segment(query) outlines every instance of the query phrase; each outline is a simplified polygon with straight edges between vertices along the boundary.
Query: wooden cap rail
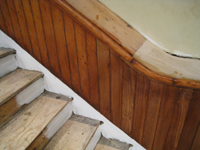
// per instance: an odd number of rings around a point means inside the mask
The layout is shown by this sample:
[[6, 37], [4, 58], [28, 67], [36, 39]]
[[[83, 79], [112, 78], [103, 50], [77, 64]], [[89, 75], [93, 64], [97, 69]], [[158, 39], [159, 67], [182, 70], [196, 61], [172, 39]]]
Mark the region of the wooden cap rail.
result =
[[189, 80], [181, 79], [177, 79], [170, 77], [164, 76], [154, 72], [144, 66], [133, 58], [131, 54], [127, 52], [124, 48], [119, 45], [112, 36], [110, 38], [109, 34], [105, 33], [99, 28], [97, 26], [87, 19], [75, 9], [68, 3], [64, 0], [50, 0], [55, 4], [62, 10], [66, 13], [72, 18], [82, 25], [83, 27], [89, 31], [106, 45], [119, 54], [126, 63], [130, 66], [135, 69], [148, 78], [149, 78], [152, 80], [164, 83], [169, 85], [185, 87], [197, 89], [200, 89], [200, 82]]
[[68, 14], [75, 20], [78, 22], [85, 28], [89, 31], [95, 36], [103, 43], [115, 51], [128, 61], [130, 62], [132, 59], [133, 61], [133, 57], [112, 39], [96, 26], [84, 17], [73, 8], [64, 0], [51, 0], [53, 3], [57, 5]]

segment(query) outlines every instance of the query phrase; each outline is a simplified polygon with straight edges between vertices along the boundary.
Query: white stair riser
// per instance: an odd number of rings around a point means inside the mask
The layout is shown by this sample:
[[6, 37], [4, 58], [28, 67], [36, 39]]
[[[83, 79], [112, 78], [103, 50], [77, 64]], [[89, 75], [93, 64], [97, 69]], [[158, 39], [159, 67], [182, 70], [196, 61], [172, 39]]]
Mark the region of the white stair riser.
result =
[[101, 129], [102, 128], [98, 127], [95, 133], [91, 139], [89, 143], [85, 149], [86, 150], [93, 150], [96, 146], [101, 136]]
[[54, 119], [49, 123], [47, 127], [47, 131], [45, 132], [45, 136], [49, 139], [53, 137], [56, 132], [62, 127], [67, 120], [71, 117], [72, 113], [72, 102], [70, 101], [59, 113], [55, 118], [54, 116]]
[[0, 77], [2, 77], [10, 72], [15, 70], [15, 68], [16, 70], [18, 66], [17, 63], [15, 56], [15, 54], [10, 54], [12, 55], [9, 55], [0, 59]]
[[16, 97], [17, 103], [19, 107], [25, 104], [27, 104], [34, 100], [36, 98], [42, 93], [44, 92], [44, 80], [45, 79], [41, 78], [39, 79], [30, 85], [22, 91], [16, 95]]

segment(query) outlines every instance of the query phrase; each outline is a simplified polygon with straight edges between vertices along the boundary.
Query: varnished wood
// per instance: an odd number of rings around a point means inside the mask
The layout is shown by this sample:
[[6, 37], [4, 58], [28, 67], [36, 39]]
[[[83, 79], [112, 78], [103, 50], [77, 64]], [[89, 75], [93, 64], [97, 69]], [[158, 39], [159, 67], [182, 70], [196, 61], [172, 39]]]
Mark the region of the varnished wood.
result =
[[76, 44], [78, 60], [79, 72], [80, 76], [80, 80], [81, 94], [84, 99], [88, 100], [90, 99], [89, 90], [89, 84], [88, 67], [88, 63], [86, 47], [86, 40], [85, 31], [79, 24], [75, 23], [75, 30]]
[[156, 131], [159, 114], [160, 106], [162, 101], [163, 85], [152, 81], [150, 83], [149, 90], [147, 106], [146, 110], [146, 114], [144, 126], [142, 139], [142, 143], [141, 143], [146, 149], [151, 150], [153, 145], [155, 134]]
[[[30, 7], [25, 8], [16, 10], [17, 14], [13, 15], [10, 10], [10, 2], [8, 5], [11, 21], [15, 35], [18, 23], [15, 28], [14, 20], [19, 20], [20, 32], [23, 26], [22, 22], [25, 22], [27, 26], [27, 33], [28, 37], [26, 42], [29, 41], [29, 33], [32, 44], [33, 43], [31, 35], [35, 32], [38, 43], [41, 56], [41, 63], [47, 67], [51, 71], [52, 67], [59, 72], [60, 76], [57, 76], [82, 97], [87, 93], [87, 101], [94, 107], [102, 113], [119, 127], [149, 150], [159, 148], [164, 150], [171, 149], [182, 149], [190, 147], [194, 149], [198, 139], [198, 116], [199, 116], [197, 99], [200, 86], [199, 82], [173, 78], [161, 75], [154, 72], [145, 67], [135, 60], [131, 62], [124, 60], [120, 53], [116, 53], [114, 49], [110, 49], [107, 38], [113, 39], [111, 36], [106, 38], [102, 35], [102, 31], [93, 25], [91, 30], [87, 28], [76, 18], [80, 15], [71, 15], [74, 10], [67, 13], [59, 8], [48, 0], [30, 0]], [[89, 91], [89, 93], [82, 90], [84, 81], [81, 72], [88, 70], [88, 78], [86, 78], [88, 88], [83, 90]], [[5, 33], [9, 35], [7, 29], [3, 16], [0, 11], [0, 26], [4, 26]], [[32, 14], [32, 20], [26, 17], [27, 12], [31, 8]], [[19, 19], [18, 16], [24, 13], [24, 17]], [[28, 51], [25, 43], [21, 46]], [[31, 31], [29, 25], [36, 28]], [[81, 54], [84, 54], [84, 59], [81, 61]], [[101, 37], [97, 39], [96, 31]], [[22, 0], [15, 0], [14, 4], [19, 2]], [[82, 16], [82, 21], [87, 20]], [[17, 41], [20, 36], [15, 36]], [[24, 33], [21, 33], [24, 41]], [[17, 19], [12, 18], [17, 15]], [[23, 2], [21, 6], [25, 6]], [[95, 33], [92, 32], [95, 28]], [[69, 64], [69, 70], [67, 67]]]
[[122, 116], [121, 124], [121, 128], [130, 136], [133, 128], [132, 129], [132, 124], [134, 117], [133, 119], [134, 105], [134, 99], [135, 95], [133, 94], [132, 93], [131, 76], [130, 68], [125, 64], [123, 64], [123, 79], [124, 77], [122, 84], [122, 112], [121, 116]]
[[97, 55], [99, 79], [99, 85], [100, 103], [100, 111], [103, 115], [109, 119], [110, 119], [111, 115], [111, 110], [110, 93], [110, 53], [108, 47], [107, 47], [102, 43], [98, 40], [97, 41]]
[[23, 46], [23, 40], [20, 27], [19, 22], [17, 17], [15, 8], [13, 0], [7, 0], [7, 3], [11, 19], [13, 26], [14, 31], [17, 43], [22, 46]]
[[135, 98], [133, 118], [133, 123], [132, 128], [133, 126], [132, 136], [137, 142], [142, 143], [143, 131], [145, 125], [146, 111], [147, 106], [148, 98], [150, 87], [150, 82], [147, 78], [140, 76], [142, 75], [137, 74], [136, 77], [136, 81], [137, 81], [135, 89]]
[[24, 44], [23, 48], [26, 49], [26, 52], [27, 50], [29, 54], [33, 54], [33, 48], [31, 44], [30, 38], [28, 30], [27, 23], [26, 21], [24, 12], [22, 2], [18, 0], [16, 0], [18, 1], [14, 0], [14, 3], [17, 14], [18, 22], [19, 20], [20, 29], [22, 36]]
[[98, 78], [97, 61], [97, 55], [96, 46], [97, 46], [96, 42], [96, 38], [93, 36], [87, 31], [86, 32], [86, 44], [87, 50], [88, 66], [88, 70], [90, 91], [90, 98], [89, 102], [95, 109], [99, 110], [99, 87], [97, 83], [98, 83]]
[[3, 32], [7, 33], [8, 32], [6, 27], [5, 20], [4, 20], [1, 8], [0, 6], [0, 28]]
[[199, 102], [200, 97], [200, 93], [199, 91], [195, 91], [194, 95], [193, 93], [193, 98], [192, 98], [189, 106], [187, 115], [185, 121], [182, 131], [181, 136], [179, 142], [177, 146], [177, 150], [186, 150], [190, 149], [195, 138], [197, 131], [199, 127], [200, 117], [200, 100]]
[[80, 80], [78, 64], [78, 60], [76, 46], [75, 31], [74, 26], [74, 22], [71, 18], [66, 15], [64, 15], [65, 31], [66, 38], [67, 42], [67, 44], [69, 55], [70, 67], [71, 73], [72, 87], [75, 92], [80, 93], [81, 89], [80, 84]]
[[182, 131], [185, 120], [188, 110], [190, 102], [192, 98], [193, 92], [193, 90], [189, 89], [181, 89], [181, 94], [180, 96], [176, 102], [173, 114], [168, 132], [168, 134], [165, 143], [164, 150], [167, 150], [172, 149], [172, 150], [177, 148], [178, 142], [180, 138], [180, 135]]
[[[120, 128], [121, 126], [122, 117], [121, 119], [122, 110], [122, 105], [121, 107], [122, 101], [122, 92], [123, 86], [122, 88], [123, 76], [123, 64], [119, 57], [114, 53], [112, 52], [110, 53], [111, 71], [111, 105], [111, 120], [114, 124]], [[118, 111], [115, 111], [116, 110]]]
[[42, 20], [40, 10], [39, 4], [38, 0], [30, 0], [31, 8], [34, 21], [34, 23], [36, 31], [39, 47], [40, 48], [41, 62], [46, 68], [50, 70], [50, 64], [48, 54], [47, 47], [44, 34], [44, 29], [43, 31], [44, 25], [43, 27]]
[[199, 127], [194, 140], [192, 145], [191, 150], [196, 150], [200, 149], [200, 141], [199, 143], [200, 139], [200, 125]]
[[70, 6], [69, 5], [65, 0], [58, 1], [56, 0], [52, 0], [52, 2], [56, 3], [62, 10], [68, 14], [82, 25], [89, 31], [91, 32], [100, 40], [105, 44], [125, 58], [126, 60], [130, 62], [133, 59], [131, 55], [127, 52], [120, 46], [115, 42], [107, 35], [98, 28], [95, 26], [90, 22], [86, 19], [74, 9]]
[[64, 20], [62, 11], [59, 9], [53, 4], [51, 4], [51, 7], [53, 22], [55, 34], [55, 38], [57, 47], [58, 59], [60, 65], [61, 73], [61, 78], [65, 84], [66, 83], [69, 86], [71, 87], [71, 74], [69, 66], [69, 59], [67, 47], [66, 42], [64, 23]]
[[2, 15], [5, 22], [5, 23], [7, 30], [7, 31], [9, 35], [12, 39], [15, 39], [15, 35], [13, 27], [11, 20], [10, 15], [7, 4], [6, 0], [1, 0], [0, 2], [0, 6]]
[[54, 29], [52, 19], [51, 10], [49, 1], [45, 0], [39, 0], [40, 7], [42, 19], [44, 27], [45, 38], [46, 40], [47, 48], [49, 56], [50, 68], [52, 69], [50, 69], [53, 74], [60, 78], [61, 76], [59, 63], [58, 58], [57, 49], [56, 45]]
[[158, 117], [157, 128], [155, 134], [153, 148], [153, 150], [162, 149], [164, 148], [165, 141], [167, 137], [168, 132], [171, 120], [174, 113], [174, 106], [179, 96], [180, 92], [178, 88], [172, 87], [164, 86], [162, 98], [162, 102], [160, 106], [159, 119]]
[[26, 21], [27, 23], [28, 31], [30, 39], [30, 40], [32, 47], [33, 50], [32, 51], [33, 55], [37, 60], [41, 62], [40, 50], [38, 44], [38, 40], [36, 34], [35, 28], [33, 20], [32, 9], [31, 11], [30, 1], [24, 0], [22, 0], [22, 4], [25, 16]]

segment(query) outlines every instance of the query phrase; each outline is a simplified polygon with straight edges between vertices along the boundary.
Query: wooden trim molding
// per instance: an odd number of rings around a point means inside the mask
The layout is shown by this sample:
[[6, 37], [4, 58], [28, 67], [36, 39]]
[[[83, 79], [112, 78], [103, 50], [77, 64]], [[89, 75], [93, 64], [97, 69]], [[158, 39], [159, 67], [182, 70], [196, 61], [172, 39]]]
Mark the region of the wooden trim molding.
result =
[[100, 40], [106, 45], [115, 51], [129, 62], [133, 60], [133, 57], [119, 45], [111, 38], [96, 26], [84, 17], [79, 13], [71, 6], [64, 0], [51, 0], [52, 2], [58, 6], [71, 17], [79, 23], [86, 29], [89, 31], [96, 37]]
[[[127, 47], [125, 48], [119, 45], [120, 42], [115, 39], [117, 38], [103, 29], [103, 30], [92, 21], [82, 14], [81, 13], [83, 12], [78, 12], [76, 7], [75, 9], [74, 6], [71, 6], [71, 3], [77, 3], [78, 5], [84, 7], [77, 2], [81, 2], [79, 0], [75, 2], [71, 0], [50, 0], [55, 4], [72, 18], [79, 23], [87, 30], [90, 32], [101, 41], [110, 48], [119, 54], [130, 66], [134, 68], [141, 73], [152, 80], [162, 82], [166, 84], [176, 86], [187, 87], [196, 89], [200, 89], [200, 82], [198, 81], [193, 80], [189, 79], [179, 79], [172, 77], [169, 76], [171, 75], [165, 75], [158, 73], [152, 69], [154, 68], [152, 67], [144, 67], [147, 66], [143, 63], [139, 63], [140, 59], [138, 59], [138, 53], [144, 47], [145, 43], [151, 43], [150, 45], [152, 45], [151, 41], [146, 40], [142, 40], [142, 44], [137, 50], [139, 51], [134, 51], [134, 56], [132, 57], [129, 50], [127, 53]], [[91, 3], [95, 2], [92, 0]], [[125, 23], [122, 19], [121, 22], [122, 20], [124, 24]], [[89, 12], [92, 13], [94, 12]]]

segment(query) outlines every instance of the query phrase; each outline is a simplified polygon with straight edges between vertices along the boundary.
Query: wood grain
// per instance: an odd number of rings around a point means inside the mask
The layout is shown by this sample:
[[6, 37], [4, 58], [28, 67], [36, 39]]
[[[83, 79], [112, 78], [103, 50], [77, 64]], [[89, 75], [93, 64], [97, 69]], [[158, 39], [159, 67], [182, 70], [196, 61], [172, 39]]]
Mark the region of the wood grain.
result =
[[29, 34], [27, 26], [27, 21], [26, 23], [25, 15], [23, 9], [22, 2], [18, 0], [14, 0], [15, 8], [17, 13], [17, 17], [19, 22], [21, 32], [24, 44], [23, 48], [27, 50], [26, 51], [30, 54], [33, 54], [33, 51], [31, 43]]
[[177, 150], [186, 150], [190, 149], [195, 138], [197, 131], [199, 127], [200, 117], [200, 100], [199, 102], [200, 97], [200, 93], [199, 91], [195, 91], [192, 98], [189, 106], [187, 115], [185, 121], [182, 131], [181, 135], [177, 148]]
[[110, 92], [110, 55], [108, 47], [107, 47], [98, 40], [97, 41], [97, 55], [98, 65], [99, 81], [99, 85], [100, 103], [100, 111], [106, 118], [110, 119], [111, 115], [111, 109]]
[[39, 0], [40, 8], [41, 12], [42, 20], [44, 26], [44, 30], [45, 36], [47, 47], [50, 63], [50, 71], [59, 78], [61, 77], [60, 68], [58, 58], [56, 43], [55, 38], [54, 29], [52, 21], [51, 10], [49, 1], [45, 0]]
[[[83, 118], [85, 122], [81, 122], [76, 120], [72, 120], [71, 117], [56, 134], [52, 139], [49, 144], [45, 147], [45, 150], [49, 150], [68, 149], [81, 150], [85, 149], [89, 142], [92, 137], [97, 129], [99, 125], [100, 124], [95, 125], [91, 125], [87, 123], [87, 118]], [[72, 116], [73, 117], [76, 115]], [[92, 122], [91, 120], [90, 122]]]
[[17, 43], [21, 46], [23, 46], [23, 40], [20, 28], [19, 22], [17, 17], [15, 8], [13, 0], [7, 0], [7, 4], [9, 11], [11, 19], [11, 20], [13, 27], [16, 39], [15, 39]]
[[[132, 130], [133, 115], [134, 109], [134, 96], [136, 95], [132, 94], [131, 78], [131, 74], [130, 69], [126, 64], [123, 64], [123, 77], [122, 90], [122, 113], [121, 128], [130, 136], [131, 136]], [[115, 111], [117, 111], [116, 109]]]
[[120, 59], [115, 53], [111, 52], [110, 51], [111, 73], [111, 107], [111, 120], [114, 124], [120, 128], [121, 127], [122, 117], [121, 119], [122, 111], [122, 100], [124, 100], [122, 96], [122, 92], [123, 86], [122, 88], [123, 76], [123, 63]]
[[40, 133], [48, 124], [60, 111], [67, 103], [68, 102], [56, 99], [55, 99], [48, 97], [46, 97], [42, 95], [38, 99], [34, 101], [30, 104], [22, 111], [15, 116], [15, 119], [11, 120], [8, 124], [6, 124], [0, 132], [0, 141], [1, 143], [0, 148], [3, 149], [25, 149]]
[[168, 132], [167, 138], [165, 143], [164, 150], [168, 150], [170, 149], [172, 150], [177, 148], [178, 142], [180, 138], [180, 134], [181, 134], [186, 117], [188, 110], [189, 105], [192, 98], [193, 92], [193, 90], [189, 89], [181, 89], [181, 94], [179, 98], [176, 102], [174, 108], [175, 106], [172, 118]]
[[68, 51], [69, 55], [70, 67], [71, 73], [72, 87], [75, 92], [79, 93], [81, 92], [80, 81], [79, 71], [78, 64], [78, 59], [76, 47], [75, 31], [74, 26], [74, 21], [66, 15], [64, 15], [65, 31], [66, 38], [67, 42]]
[[119, 45], [116, 42], [103, 32], [97, 27], [89, 21], [74, 9], [64, 0], [59, 1], [55, 0], [50, 0], [53, 2], [64, 11], [64, 12], [68, 14], [78, 22], [86, 29], [92, 33], [100, 40], [106, 45], [110, 47], [112, 49], [118, 53], [129, 62], [133, 59], [132, 56]]
[[3, 17], [3, 14], [0, 6], [0, 29], [5, 33], [7, 33], [8, 32], [6, 26], [5, 21]]
[[7, 123], [11, 118], [12, 120], [13, 115], [18, 111], [24, 107], [26, 105], [24, 105], [20, 107], [18, 105], [16, 99], [16, 97], [14, 97], [6, 103], [4, 103], [4, 104], [0, 106], [0, 127], [1, 127]]
[[35, 28], [39, 46], [41, 58], [41, 62], [46, 68], [50, 70], [50, 65], [49, 58], [48, 54], [47, 47], [46, 43], [45, 38], [42, 21], [38, 0], [30, 0], [32, 12], [33, 17], [34, 21]]
[[5, 24], [7, 28], [8, 35], [13, 39], [15, 40], [15, 34], [13, 28], [13, 26], [11, 20], [9, 11], [7, 5], [6, 0], [1, 0], [0, 3], [1, 10], [5, 23]]
[[64, 20], [62, 11], [58, 9], [55, 5], [51, 3], [51, 10], [53, 21], [54, 29], [55, 33], [55, 37], [57, 48], [57, 50], [61, 72], [61, 77], [63, 82], [66, 83], [70, 88], [71, 86], [71, 74], [69, 66], [68, 52], [66, 42], [64, 23]]
[[97, 53], [96, 48], [97, 44], [96, 43], [96, 38], [93, 36], [87, 31], [86, 32], [86, 44], [87, 50], [88, 66], [89, 83], [90, 91], [90, 100], [88, 102], [97, 110], [99, 110], [99, 87], [97, 83], [98, 83], [98, 78], [97, 61]]
[[200, 125], [199, 127], [194, 140], [192, 145], [191, 150], [196, 150], [200, 149], [200, 141], [199, 143], [200, 139]]
[[162, 99], [163, 85], [152, 81], [150, 83], [148, 98], [146, 113], [146, 116], [144, 126], [142, 141], [142, 143], [141, 143], [146, 149], [151, 150], [153, 145], [155, 134], [157, 128], [157, 124], [159, 115], [160, 106]]
[[137, 142], [142, 143], [143, 131], [143, 129], [145, 125], [146, 110], [148, 99], [149, 91], [150, 87], [149, 84], [150, 84], [149, 80], [144, 77], [140, 76], [142, 75], [137, 74], [136, 76], [137, 84], [136, 82], [135, 95], [135, 102], [133, 120], [133, 122], [132, 129], [133, 127], [132, 136]]
[[86, 48], [86, 40], [85, 31], [79, 24], [75, 23], [75, 30], [76, 44], [77, 50], [78, 62], [80, 77], [81, 94], [81, 95], [85, 100], [89, 100], [90, 99], [89, 84], [88, 67], [87, 53]]
[[22, 0], [22, 4], [25, 16], [25, 17], [27, 24], [29, 34], [30, 38], [30, 40], [32, 47], [33, 50], [32, 51], [33, 55], [37, 60], [41, 62], [40, 49], [39, 50], [38, 40], [36, 34], [35, 26], [33, 20], [32, 9], [31, 11], [30, 1], [24, 0]]
[[8, 75], [1, 78], [0, 79], [0, 105], [4, 104], [6, 102], [11, 98], [15, 96], [17, 93], [21, 91], [29, 85], [38, 79], [42, 76], [42, 73], [35, 71], [30, 71], [18, 69], [17, 70], [9, 74]]
[[155, 137], [153, 146], [153, 150], [162, 149], [164, 148], [164, 146], [167, 136], [170, 125], [171, 120], [174, 113], [174, 110], [175, 104], [177, 100], [180, 95], [180, 93], [179, 89], [174, 87], [168, 86], [164, 86], [162, 98], [162, 102], [160, 106], [160, 110], [159, 115]]
[[[123, 46], [126, 51], [132, 54], [134, 54], [139, 48], [143, 43], [146, 39], [136, 30], [129, 25], [114, 13], [108, 8], [104, 5], [98, 1], [94, 0], [75, 0], [77, 1], [71, 0], [65, 0], [73, 7], [88, 19], [102, 30], [115, 41], [120, 45]], [[97, 17], [98, 14], [98, 19]]]

